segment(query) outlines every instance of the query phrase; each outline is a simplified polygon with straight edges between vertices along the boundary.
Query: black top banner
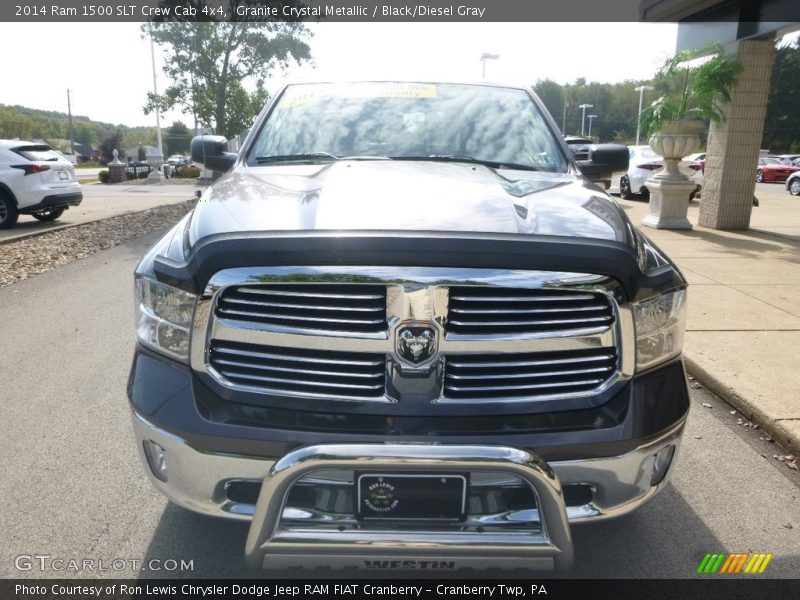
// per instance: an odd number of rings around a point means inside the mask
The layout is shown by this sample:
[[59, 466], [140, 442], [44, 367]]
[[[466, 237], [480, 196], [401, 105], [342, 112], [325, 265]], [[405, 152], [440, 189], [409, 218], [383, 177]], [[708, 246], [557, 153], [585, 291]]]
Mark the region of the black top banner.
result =
[[[149, 21], [266, 22], [270, 21], [347, 22], [626, 22], [648, 20], [671, 21], [685, 18], [692, 8], [686, 0], [383, 0], [126, 0], [111, 2], [100, 0], [12, 0], [0, 2], [0, 22], [144, 22]], [[785, 3], [781, 0], [765, 0], [766, 3], [777, 2], [780, 21], [800, 21], [800, 2]], [[758, 12], [749, 11], [750, 19], [742, 19], [740, 10], [712, 16], [706, 20], [763, 20]], [[674, 5], [674, 10], [660, 10], [664, 4]], [[732, 4], [721, 0], [719, 4]]]

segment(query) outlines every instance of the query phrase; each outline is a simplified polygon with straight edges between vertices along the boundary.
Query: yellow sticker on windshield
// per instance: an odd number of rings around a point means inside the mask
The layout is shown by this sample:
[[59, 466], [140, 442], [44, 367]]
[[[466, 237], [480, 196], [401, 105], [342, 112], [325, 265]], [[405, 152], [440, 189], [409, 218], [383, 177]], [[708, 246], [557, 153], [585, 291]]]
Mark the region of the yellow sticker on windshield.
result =
[[281, 107], [289, 107], [304, 104], [319, 97], [340, 98], [412, 98], [435, 99], [437, 95], [437, 88], [436, 84], [396, 82], [369, 82], [353, 84], [299, 85], [289, 87], [282, 96], [279, 105]]

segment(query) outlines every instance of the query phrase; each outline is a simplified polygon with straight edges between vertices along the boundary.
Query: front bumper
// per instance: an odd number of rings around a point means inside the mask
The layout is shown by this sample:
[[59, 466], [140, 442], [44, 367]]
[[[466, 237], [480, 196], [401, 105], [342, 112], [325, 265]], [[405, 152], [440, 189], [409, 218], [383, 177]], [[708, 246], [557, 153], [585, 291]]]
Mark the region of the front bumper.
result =
[[[683, 419], [661, 435], [624, 454], [612, 457], [546, 462], [531, 452], [506, 446], [411, 443], [377, 444], [326, 444], [299, 448], [282, 457], [262, 457], [198, 451], [183, 439], [159, 428], [134, 411], [132, 417], [138, 448], [153, 484], [176, 504], [204, 514], [252, 521], [247, 548], [249, 562], [260, 566], [281, 567], [315, 564], [362, 567], [376, 564], [391, 567], [410, 561], [449, 568], [501, 566], [505, 568], [561, 569], [571, 564], [572, 552], [568, 524], [597, 520], [624, 515], [648, 501], [664, 484], [666, 477], [651, 485], [657, 453], [672, 446], [676, 455], [684, 425]], [[533, 490], [536, 500], [535, 509], [489, 511], [454, 527], [433, 531], [429, 528], [409, 529], [364, 528], [353, 516], [339, 511], [328, 513], [291, 506], [289, 496], [295, 484], [311, 485], [329, 496], [333, 491], [351, 489], [353, 473], [364, 468], [431, 472], [459, 470], [486, 485], [503, 486], [511, 479]], [[155, 477], [143, 447], [153, 442], [164, 449], [162, 479]], [[583, 504], [567, 506], [563, 490], [574, 484], [591, 488], [591, 497]], [[257, 502], [238, 498], [230, 492], [248, 482], [258, 487]]]

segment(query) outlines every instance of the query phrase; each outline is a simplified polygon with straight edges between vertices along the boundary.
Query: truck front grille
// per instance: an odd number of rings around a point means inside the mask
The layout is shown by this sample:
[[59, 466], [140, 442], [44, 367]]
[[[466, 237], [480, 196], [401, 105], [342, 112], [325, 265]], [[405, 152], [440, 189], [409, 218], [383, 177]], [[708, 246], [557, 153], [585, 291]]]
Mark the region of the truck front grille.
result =
[[275, 347], [214, 340], [211, 344], [209, 355], [209, 364], [225, 380], [232, 384], [265, 393], [281, 395], [366, 399], [383, 397], [385, 388], [385, 355], [373, 354]]
[[448, 333], [466, 335], [528, 334], [535, 333], [562, 333], [576, 331], [600, 331], [609, 327], [614, 321], [613, 309], [607, 297], [600, 293], [566, 290], [458, 286], [449, 288], [449, 312], [446, 327]]
[[240, 400], [257, 405], [262, 394], [267, 405], [282, 397], [387, 403], [471, 404], [476, 413], [493, 403], [563, 400], [573, 409], [586, 408], [585, 397], [599, 395], [631, 376], [631, 318], [619, 304], [624, 297], [618, 282], [605, 276], [570, 272], [439, 269], [416, 267], [319, 267], [266, 267], [228, 270], [214, 274], [196, 310], [191, 345], [192, 367], [230, 389], [247, 393]]
[[467, 400], [499, 400], [523, 397], [527, 398], [591, 392], [607, 381], [617, 368], [617, 355], [613, 346], [582, 350], [513, 354], [501, 354], [450, 356], [445, 357], [445, 372], [444, 395], [448, 399]]
[[216, 308], [216, 317], [234, 322], [262, 324], [273, 328], [286, 330], [299, 329], [347, 333], [368, 333], [384, 331], [387, 327], [386, 318], [386, 287], [373, 285], [327, 284], [271, 284], [267, 285], [243, 285], [226, 288], [220, 295]]

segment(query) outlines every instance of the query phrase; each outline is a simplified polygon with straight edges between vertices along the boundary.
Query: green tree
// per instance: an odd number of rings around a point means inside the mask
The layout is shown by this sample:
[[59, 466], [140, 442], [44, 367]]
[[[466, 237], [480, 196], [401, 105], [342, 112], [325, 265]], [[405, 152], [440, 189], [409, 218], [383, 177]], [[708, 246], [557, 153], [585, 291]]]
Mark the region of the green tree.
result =
[[185, 153], [189, 152], [192, 134], [186, 125], [180, 121], [175, 121], [166, 131], [164, 141], [166, 148], [166, 152], [167, 156], [175, 154]]
[[[162, 110], [181, 105], [185, 114], [195, 113], [200, 123], [213, 128], [216, 133], [228, 136], [236, 135], [251, 124], [266, 97], [264, 83], [275, 68], [285, 69], [293, 62], [299, 64], [310, 59], [310, 49], [305, 40], [311, 35], [303, 23], [249, 22], [183, 22], [173, 21], [148, 24], [142, 27], [146, 35], [152, 30], [153, 41], [169, 50], [170, 59], [164, 66], [164, 71], [173, 83], [158, 97], [150, 93], [144, 110], [147, 115], [158, 105]], [[248, 80], [254, 83], [257, 91], [248, 93], [243, 84]], [[236, 5], [251, 4], [246, 0], [231, 0], [231, 10], [235, 11]], [[196, 0], [192, 3], [201, 11], [206, 1]]]
[[113, 150], [118, 149], [120, 157], [124, 157], [124, 134], [120, 127], [107, 132], [101, 142], [98, 149], [101, 156], [101, 160], [105, 165], [113, 159]]
[[565, 90], [563, 86], [549, 79], [539, 80], [532, 86], [534, 91], [559, 125], [561, 127], [564, 107]]
[[800, 152], [800, 112], [798, 108], [798, 98], [800, 98], [800, 46], [796, 40], [795, 43], [777, 48], [773, 66], [772, 80], [762, 143], [761, 147], [769, 150], [774, 153], [795, 153]]

